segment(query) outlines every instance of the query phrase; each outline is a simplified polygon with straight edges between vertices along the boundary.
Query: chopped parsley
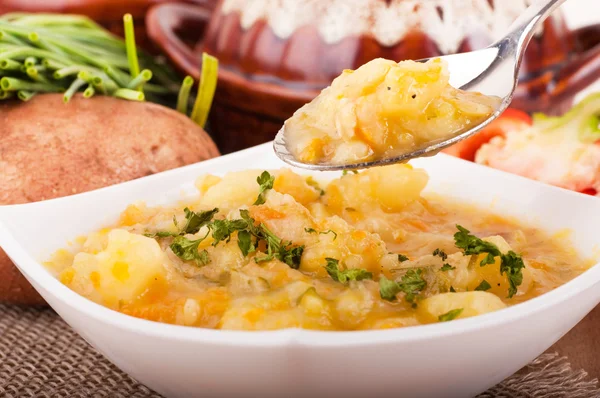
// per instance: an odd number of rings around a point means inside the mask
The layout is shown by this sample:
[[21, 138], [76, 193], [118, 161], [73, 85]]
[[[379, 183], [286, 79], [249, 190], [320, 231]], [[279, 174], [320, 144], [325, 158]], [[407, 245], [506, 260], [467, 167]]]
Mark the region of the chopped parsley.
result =
[[373, 276], [371, 272], [369, 272], [364, 269], [348, 269], [340, 270], [339, 265], [339, 260], [332, 258], [326, 258], [327, 263], [328, 264], [324, 267], [333, 280], [342, 283], [347, 283], [350, 281], [358, 281], [366, 279], [372, 279]]
[[260, 188], [259, 194], [256, 200], [252, 205], [261, 205], [265, 203], [266, 199], [266, 193], [273, 188], [275, 177], [270, 175], [269, 171], [263, 171], [261, 175], [257, 179], [257, 183], [259, 184]]
[[495, 244], [483, 240], [471, 234], [469, 230], [457, 224], [458, 233], [457, 231], [454, 235], [455, 245], [457, 248], [462, 249], [465, 255], [478, 255], [486, 252], [488, 256], [481, 262], [481, 266], [489, 264], [489, 262], [483, 263], [490, 260], [486, 258], [491, 256], [493, 264], [493, 258], [497, 256], [501, 256], [501, 252]]
[[333, 241], [334, 239], [334, 242], [337, 238], [337, 233], [334, 231], [330, 229], [326, 231], [322, 231], [320, 232], [318, 231], [313, 228], [304, 228], [305, 232], [309, 233], [322, 234], [328, 234], [330, 233], [334, 235]]
[[[191, 211], [187, 206], [184, 210], [186, 220], [186, 224], [178, 232], [158, 231], [153, 234], [145, 234], [145, 236], [153, 238], [160, 238], [182, 236], [186, 234], [195, 234], [204, 226], [210, 223], [215, 214], [220, 210], [216, 208], [207, 211], [195, 212]], [[179, 228], [177, 220], [175, 216], [173, 216], [173, 222], [176, 227]]]
[[454, 309], [446, 313], [439, 316], [438, 319], [441, 322], [445, 322], [453, 320], [457, 317], [462, 313], [464, 309], [462, 308], [457, 308], [459, 309]]
[[344, 176], [348, 174], [350, 172], [352, 172], [353, 174], [357, 174], [360, 173], [356, 170], [352, 170], [348, 171], [349, 170], [343, 170], [342, 172], [342, 176]]
[[471, 234], [469, 230], [457, 224], [458, 232], [454, 234], [455, 243], [456, 247], [462, 249], [465, 255], [472, 255], [487, 254], [480, 264], [482, 266], [495, 263], [495, 257], [500, 257], [501, 261], [500, 266], [500, 275], [507, 274], [507, 279], [509, 283], [508, 298], [513, 297], [517, 292], [518, 285], [521, 285], [523, 279], [522, 270], [525, 266], [522, 257], [518, 254], [511, 250], [507, 254], [502, 254], [498, 247], [494, 244], [483, 240]]
[[252, 239], [252, 236], [250, 232], [246, 230], [238, 231], [238, 246], [245, 258], [250, 253], [255, 252], [256, 248], [255, 244]]
[[478, 291], [486, 291], [490, 289], [491, 289], [491, 285], [485, 280], [484, 280], [473, 290]]
[[174, 239], [170, 246], [170, 247], [174, 254], [180, 258], [185, 261], [194, 261], [198, 266], [202, 266], [210, 263], [210, 259], [206, 250], [198, 251], [198, 247], [204, 238], [202, 238], [195, 240], [190, 240], [185, 237], [181, 236], [174, 237]]
[[439, 269], [444, 272], [446, 272], [447, 271], [456, 269], [456, 267], [452, 266], [448, 263], [446, 263]]
[[232, 232], [245, 230], [249, 227], [246, 221], [242, 219], [232, 220], [225, 220], [214, 220], [209, 228], [212, 230], [213, 243], [211, 244], [216, 247], [221, 241], [225, 241], [227, 244], [231, 239]]
[[408, 260], [410, 259], [406, 256], [402, 254], [398, 254], [398, 260], [399, 262], [403, 262]]
[[326, 193], [325, 192], [320, 186], [318, 182], [314, 180], [312, 176], [310, 176], [306, 178], [306, 183], [310, 186], [314, 188], [315, 190], [319, 191], [321, 196], [322, 196]]
[[438, 256], [444, 261], [446, 260], [448, 256], [447, 255], [444, 251], [438, 248], [436, 248], [433, 253], [433, 256]]
[[258, 228], [258, 238], [266, 241], [267, 247], [267, 255], [260, 257], [254, 257], [257, 263], [269, 261], [273, 259], [277, 259], [285, 263], [293, 269], [298, 269], [300, 265], [300, 261], [304, 250], [304, 245], [300, 246], [293, 246], [292, 242], [288, 241], [284, 241], [275, 235], [262, 223]]
[[501, 274], [506, 273], [509, 284], [509, 298], [510, 298], [517, 293], [517, 288], [522, 284], [523, 278], [522, 270], [525, 266], [521, 256], [511, 250], [506, 254], [502, 255], [502, 259], [500, 269]]
[[454, 293], [456, 293], [456, 290], [452, 287], [454, 286], [450, 286], [449, 292]]
[[[199, 251], [199, 245], [210, 233], [213, 239], [212, 245], [216, 246], [221, 242], [229, 243], [233, 233], [237, 231], [238, 246], [245, 257], [257, 251], [258, 243], [263, 240], [266, 244], [267, 254], [261, 257], [254, 257], [257, 263], [276, 259], [282, 261], [292, 268], [299, 269], [300, 261], [305, 246], [295, 246], [291, 242], [280, 239], [263, 224], [256, 226], [255, 221], [250, 215], [248, 210], [240, 210], [241, 219], [228, 220], [224, 219], [212, 220], [218, 209], [196, 213], [185, 207], [186, 223], [179, 233], [163, 232], [158, 232], [152, 235], [146, 235], [152, 237], [175, 237], [170, 247], [174, 254], [185, 261], [193, 261], [200, 266], [208, 264], [210, 259], [206, 250]], [[194, 240], [187, 239], [182, 235], [196, 233], [204, 226], [208, 226], [208, 231], [204, 237]]]
[[396, 295], [401, 292], [405, 293], [405, 300], [413, 304], [416, 297], [426, 286], [426, 282], [423, 278], [421, 269], [416, 270], [410, 270], [403, 276], [399, 282], [388, 280], [384, 275], [380, 279], [380, 295], [382, 299], [390, 301], [396, 301]]
[[181, 235], [186, 234], [194, 234], [198, 232], [202, 227], [208, 224], [219, 210], [218, 207], [207, 211], [195, 212], [191, 211], [187, 206], [184, 210], [186, 220], [186, 224], [182, 229], [180, 233]]

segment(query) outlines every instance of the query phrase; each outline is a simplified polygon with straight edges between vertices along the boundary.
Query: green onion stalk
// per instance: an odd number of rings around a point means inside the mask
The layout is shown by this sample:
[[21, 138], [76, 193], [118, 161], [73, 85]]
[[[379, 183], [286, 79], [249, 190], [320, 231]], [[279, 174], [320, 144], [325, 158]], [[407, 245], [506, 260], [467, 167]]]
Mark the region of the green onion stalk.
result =
[[0, 100], [18, 99], [27, 102], [39, 93], [63, 93], [64, 102], [68, 103], [76, 93], [82, 93], [82, 98], [90, 98], [96, 95], [106, 95], [133, 101], [149, 101], [175, 106], [178, 111], [187, 115], [189, 106], [193, 104], [190, 116], [200, 127], [205, 125], [215, 92], [218, 72], [218, 59], [203, 53], [198, 90], [195, 99], [190, 95], [195, 82], [192, 77], [186, 76], [181, 84], [177, 83], [178, 78], [172, 69], [158, 59], [137, 50], [135, 42], [133, 20], [130, 14], [126, 14], [123, 18], [125, 36], [124, 40], [114, 35], [85, 16], [73, 15], [12, 13], [0, 16]]

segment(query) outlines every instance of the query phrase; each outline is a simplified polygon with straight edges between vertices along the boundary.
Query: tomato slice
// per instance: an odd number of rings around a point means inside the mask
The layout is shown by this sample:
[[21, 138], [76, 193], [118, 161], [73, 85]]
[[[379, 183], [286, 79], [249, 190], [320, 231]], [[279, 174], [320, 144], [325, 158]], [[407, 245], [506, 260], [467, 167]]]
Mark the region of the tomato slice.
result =
[[496, 136], [505, 136], [508, 131], [518, 131], [526, 128], [532, 124], [532, 119], [530, 115], [520, 110], [509, 108], [500, 115], [497, 119], [492, 122], [484, 129], [470, 137], [442, 151], [446, 153], [470, 161], [474, 161], [477, 150], [486, 143]]
[[596, 196], [598, 192], [593, 188], [588, 188], [583, 190], [580, 192], [589, 195]]

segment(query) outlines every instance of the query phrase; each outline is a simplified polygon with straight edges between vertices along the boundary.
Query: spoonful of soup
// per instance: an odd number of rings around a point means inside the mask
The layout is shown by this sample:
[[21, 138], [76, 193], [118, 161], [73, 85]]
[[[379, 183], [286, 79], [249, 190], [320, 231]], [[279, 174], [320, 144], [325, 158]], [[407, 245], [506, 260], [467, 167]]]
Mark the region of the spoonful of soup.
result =
[[501, 114], [511, 102], [524, 52], [538, 25], [565, 0], [537, 0], [512, 25], [505, 37], [485, 49], [471, 52], [415, 61], [396, 62], [379, 58], [371, 61], [354, 70], [346, 70], [314, 99], [295, 112], [284, 124], [274, 140], [274, 150], [282, 160], [295, 166], [316, 170], [332, 170], [355, 169], [405, 162], [413, 158], [433, 155], [445, 148], [476, 133]]

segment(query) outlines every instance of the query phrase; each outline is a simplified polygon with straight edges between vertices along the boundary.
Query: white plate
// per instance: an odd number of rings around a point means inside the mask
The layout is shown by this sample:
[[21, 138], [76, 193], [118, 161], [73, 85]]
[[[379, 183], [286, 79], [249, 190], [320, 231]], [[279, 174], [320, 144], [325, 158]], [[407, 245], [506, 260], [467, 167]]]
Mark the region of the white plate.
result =
[[[284, 166], [273, 154], [270, 143], [227, 156], [95, 191], [64, 198], [23, 205], [0, 207], [0, 244], [31, 283], [58, 313], [82, 336], [116, 365], [144, 384], [169, 397], [258, 396], [381, 396], [385, 393], [413, 397], [461, 397], [472, 396], [500, 382], [543, 352], [582, 319], [600, 300], [600, 264], [581, 276], [551, 292], [522, 304], [487, 315], [440, 324], [379, 331], [325, 332], [291, 329], [269, 332], [220, 331], [160, 324], [123, 315], [91, 302], [68, 289], [46, 271], [40, 262], [71, 239], [114, 221], [127, 204], [142, 199], [151, 203], [171, 202], [193, 189], [193, 180], [203, 173], [223, 174], [228, 171], [250, 168], [270, 169]], [[413, 162], [414, 166], [424, 167], [430, 174], [430, 190], [484, 206], [492, 206], [495, 212], [519, 216], [526, 222], [536, 223], [549, 231], [570, 228], [579, 251], [584, 256], [594, 256], [600, 242], [597, 225], [600, 215], [600, 200], [497, 171], [443, 155]]]

